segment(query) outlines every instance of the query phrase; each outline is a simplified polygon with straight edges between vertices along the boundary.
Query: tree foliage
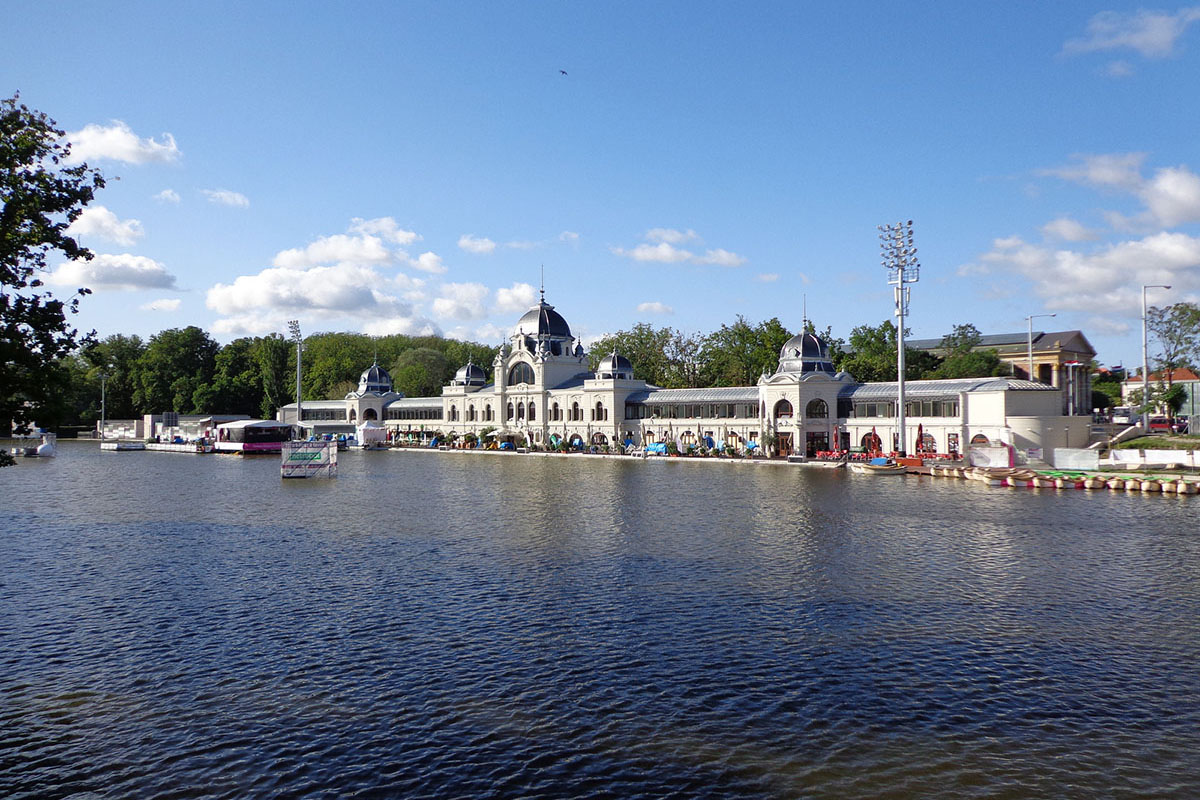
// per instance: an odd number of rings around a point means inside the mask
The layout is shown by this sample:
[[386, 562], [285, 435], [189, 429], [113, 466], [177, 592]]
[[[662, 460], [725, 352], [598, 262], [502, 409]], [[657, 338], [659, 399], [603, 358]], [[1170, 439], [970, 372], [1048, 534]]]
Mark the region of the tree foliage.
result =
[[195, 413], [208, 410], [196, 407], [196, 399], [205, 400], [208, 396], [202, 391], [198, 398], [196, 393], [213, 380], [219, 346], [205, 331], [195, 326], [165, 330], [151, 338], [138, 364], [138, 377], [133, 401], [145, 414], [172, 410], [181, 413]]
[[105, 183], [100, 173], [83, 164], [68, 166], [69, 146], [62, 141], [63, 132], [45, 114], [28, 109], [14, 97], [0, 100], [0, 327], [0, 426], [12, 422], [18, 431], [26, 431], [31, 423], [52, 424], [66, 410], [64, 399], [69, 392], [70, 372], [63, 362], [79, 344], [79, 333], [68, 324], [66, 315], [77, 311], [79, 298], [89, 292], [82, 286], [68, 301], [59, 300], [41, 287], [48, 256], [55, 252], [69, 259], [90, 259], [92, 254], [68, 235], [67, 229]]
[[1157, 366], [1164, 374], [1169, 384], [1174, 370], [1200, 362], [1200, 305], [1182, 302], [1162, 308], [1154, 307], [1147, 310], [1146, 327], [1156, 346], [1154, 359]]
[[942, 338], [940, 348], [944, 354], [936, 367], [924, 373], [922, 377], [933, 379], [968, 378], [998, 376], [1007, 374], [1009, 370], [995, 349], [978, 349], [982, 341], [982, 335], [973, 324], [953, 325], [952, 332]]

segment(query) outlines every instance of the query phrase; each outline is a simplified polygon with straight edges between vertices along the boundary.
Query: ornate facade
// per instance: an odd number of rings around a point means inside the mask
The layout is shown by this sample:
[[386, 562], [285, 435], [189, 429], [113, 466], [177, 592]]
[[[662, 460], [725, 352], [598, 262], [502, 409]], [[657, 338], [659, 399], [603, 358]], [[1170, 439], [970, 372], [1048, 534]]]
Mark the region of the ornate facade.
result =
[[[659, 389], [636, 377], [630, 361], [615, 351], [605, 355], [593, 372], [581, 342], [573, 335], [567, 321], [543, 298], [518, 321], [493, 363], [491, 384], [483, 367], [468, 362], [437, 397], [406, 398], [393, 390], [390, 375], [375, 363], [363, 374], [358, 389], [339, 401], [306, 401], [302, 425], [311, 432], [349, 431], [354, 424], [378, 419], [397, 440], [429, 441], [436, 433], [478, 436], [488, 431], [501, 440], [521, 440], [536, 447], [556, 444], [637, 446], [661, 442], [748, 449], [771, 443], [774, 453], [808, 455], [848, 449], [901, 450], [896, 423], [896, 384], [860, 384], [850, 374], [835, 372], [826, 344], [813, 333], [797, 334], [782, 347], [777, 370], [763, 375], [755, 386], [699, 389]], [[962, 453], [970, 443], [1008, 444], [1023, 450], [1086, 445], [1089, 418], [1062, 416], [1062, 391], [1050, 385], [1013, 378], [982, 378], [962, 380], [916, 381], [906, 382], [907, 450], [934, 453]], [[279, 420], [296, 422], [295, 403], [280, 409]]]

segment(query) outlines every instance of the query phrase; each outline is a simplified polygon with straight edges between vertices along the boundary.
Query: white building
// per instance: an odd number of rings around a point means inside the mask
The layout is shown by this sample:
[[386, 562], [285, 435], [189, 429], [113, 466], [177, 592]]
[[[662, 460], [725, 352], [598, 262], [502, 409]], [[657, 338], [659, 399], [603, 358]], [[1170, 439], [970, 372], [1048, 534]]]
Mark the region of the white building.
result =
[[[395, 392], [386, 370], [374, 363], [362, 376], [358, 390], [337, 401], [304, 401], [302, 423], [309, 432], [347, 432], [363, 420], [381, 420], [395, 440], [430, 440], [435, 434], [480, 435], [487, 430], [502, 441], [519, 439], [538, 447], [565, 442], [600, 446], [674, 442], [679, 446], [720, 444], [740, 450], [773, 442], [775, 454], [812, 456], [829, 451], [860, 449], [900, 451], [896, 415], [897, 387], [894, 383], [862, 384], [846, 373], [835, 373], [825, 342], [811, 333], [797, 334], [782, 347], [778, 369], [753, 386], [698, 389], [659, 389], [635, 377], [630, 361], [616, 352], [605, 355], [595, 372], [589, 371], [587, 354], [563, 317], [543, 299], [520, 318], [492, 364], [493, 382], [479, 365], [465, 364], [439, 397], [407, 398]], [[1062, 390], [1049, 385], [1011, 377], [906, 382], [906, 441], [909, 452], [962, 453], [969, 444], [1005, 444], [1024, 451], [1087, 445], [1089, 417], [1062, 416]], [[296, 405], [281, 407], [278, 420], [296, 422]]]

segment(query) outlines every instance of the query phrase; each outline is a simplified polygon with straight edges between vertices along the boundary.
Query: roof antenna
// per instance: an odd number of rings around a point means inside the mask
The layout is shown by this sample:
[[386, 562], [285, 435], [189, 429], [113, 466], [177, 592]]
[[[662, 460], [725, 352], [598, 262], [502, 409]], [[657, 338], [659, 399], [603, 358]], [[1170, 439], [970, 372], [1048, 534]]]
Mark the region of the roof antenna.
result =
[[802, 332], [807, 330], [807, 325], [808, 321], [806, 307], [806, 293], [802, 293]]
[[544, 303], [544, 262], [541, 266], [541, 281], [540, 290], [541, 302]]

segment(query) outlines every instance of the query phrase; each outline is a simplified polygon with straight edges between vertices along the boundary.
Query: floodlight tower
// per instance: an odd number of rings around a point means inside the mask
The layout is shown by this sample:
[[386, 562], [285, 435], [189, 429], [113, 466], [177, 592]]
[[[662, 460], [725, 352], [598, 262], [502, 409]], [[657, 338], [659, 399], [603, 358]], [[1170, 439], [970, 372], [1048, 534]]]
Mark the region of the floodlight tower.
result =
[[301, 365], [301, 359], [303, 339], [301, 333], [300, 325], [298, 320], [289, 320], [287, 323], [292, 340], [296, 346], [296, 392], [297, 414], [297, 423], [300, 427], [303, 435], [301, 394], [301, 378], [302, 374]]
[[897, 342], [898, 392], [898, 423], [899, 435], [898, 452], [900, 456], [906, 456], [905, 403], [905, 318], [907, 314], [910, 294], [909, 284], [919, 281], [919, 263], [913, 235], [913, 220], [878, 226], [881, 244], [882, 264], [889, 272], [889, 285], [894, 286], [895, 314], [898, 320]]

